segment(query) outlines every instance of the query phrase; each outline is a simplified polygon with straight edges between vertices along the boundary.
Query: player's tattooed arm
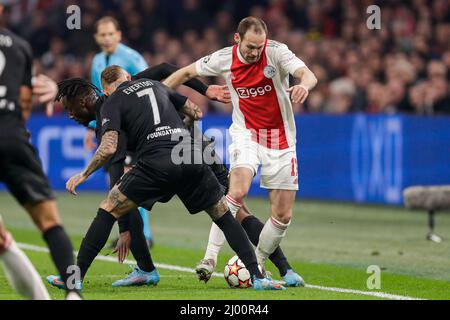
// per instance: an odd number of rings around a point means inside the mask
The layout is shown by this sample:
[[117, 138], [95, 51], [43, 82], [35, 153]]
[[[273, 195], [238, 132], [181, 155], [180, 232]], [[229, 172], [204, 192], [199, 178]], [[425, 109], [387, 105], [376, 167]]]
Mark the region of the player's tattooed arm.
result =
[[101, 143], [99, 147], [95, 153], [90, 163], [86, 169], [81, 173], [87, 177], [88, 177], [94, 172], [103, 166], [115, 153], [117, 149], [118, 141], [118, 137], [119, 133], [116, 131], [110, 130], [103, 135]]
[[75, 189], [79, 185], [86, 181], [89, 176], [94, 172], [100, 168], [113, 156], [117, 149], [118, 142], [118, 138], [119, 132], [110, 130], [106, 132], [102, 138], [102, 141], [100, 145], [86, 169], [82, 172], [75, 175], [68, 180], [66, 184], [66, 189], [72, 194], [76, 195]]

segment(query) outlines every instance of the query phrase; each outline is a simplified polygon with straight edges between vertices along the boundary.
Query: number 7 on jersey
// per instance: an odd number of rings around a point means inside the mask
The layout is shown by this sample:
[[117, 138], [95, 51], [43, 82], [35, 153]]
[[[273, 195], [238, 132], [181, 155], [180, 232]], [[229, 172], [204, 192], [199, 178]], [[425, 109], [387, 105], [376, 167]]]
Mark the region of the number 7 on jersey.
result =
[[139, 98], [140, 97], [147, 95], [148, 95], [149, 99], [150, 99], [150, 103], [153, 113], [154, 120], [154, 124], [157, 125], [161, 122], [160, 117], [157, 101], [155, 95], [153, 88], [149, 88], [136, 92]]

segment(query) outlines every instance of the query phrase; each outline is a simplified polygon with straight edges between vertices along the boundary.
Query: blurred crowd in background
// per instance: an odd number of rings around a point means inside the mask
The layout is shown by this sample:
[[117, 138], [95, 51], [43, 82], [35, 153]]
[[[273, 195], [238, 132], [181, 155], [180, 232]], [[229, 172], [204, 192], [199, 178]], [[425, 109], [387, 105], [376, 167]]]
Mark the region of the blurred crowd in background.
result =
[[[34, 53], [35, 61], [35, 73], [44, 73], [57, 80], [69, 77], [89, 77], [92, 57], [100, 50], [93, 39], [94, 23], [102, 16], [109, 15], [117, 18], [121, 25], [123, 42], [141, 53], [151, 66], [165, 61], [180, 66], [184, 66], [223, 47], [233, 45], [233, 35], [240, 19], [249, 15], [260, 17], [268, 24], [269, 38], [285, 43], [315, 74], [319, 82], [304, 105], [294, 105], [295, 113], [319, 113], [342, 114], [353, 112], [382, 113], [404, 113], [430, 115], [450, 113], [449, 75], [450, 65], [450, 0], [379, 1], [325, 0], [234, 0], [222, 1], [200, 0], [87, 0], [77, 1], [51, 0], [21, 0], [11, 6], [5, 17], [7, 26], [30, 42]], [[75, 2], [81, 9], [81, 30], [69, 30], [66, 26], [66, 8]], [[381, 8], [381, 30], [370, 30], [365, 23], [370, 15], [366, 11], [367, 7], [375, 4]], [[199, 96], [195, 96], [195, 101], [207, 112], [230, 112], [232, 106], [209, 102]], [[221, 78], [205, 79], [208, 83], [225, 83]], [[191, 94], [187, 89], [183, 89], [185, 94]]]

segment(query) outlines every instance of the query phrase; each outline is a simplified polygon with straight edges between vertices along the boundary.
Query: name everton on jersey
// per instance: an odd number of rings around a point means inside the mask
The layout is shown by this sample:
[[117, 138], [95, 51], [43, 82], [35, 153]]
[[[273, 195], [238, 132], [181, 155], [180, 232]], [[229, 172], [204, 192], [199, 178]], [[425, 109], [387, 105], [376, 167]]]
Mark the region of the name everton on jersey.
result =
[[151, 81], [149, 80], [145, 80], [147, 81], [139, 82], [124, 89], [121, 91], [128, 95], [137, 91], [142, 88], [146, 88], [147, 87], [152, 86], [155, 84]]

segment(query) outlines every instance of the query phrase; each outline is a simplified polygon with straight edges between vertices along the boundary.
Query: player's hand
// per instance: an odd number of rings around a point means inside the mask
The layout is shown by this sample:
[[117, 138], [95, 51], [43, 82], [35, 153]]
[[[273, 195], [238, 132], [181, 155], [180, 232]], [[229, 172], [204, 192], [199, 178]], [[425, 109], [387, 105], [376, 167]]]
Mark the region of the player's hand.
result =
[[231, 102], [230, 93], [227, 85], [221, 85], [223, 86], [217, 85], [210, 85], [207, 90], [206, 92], [206, 96], [211, 100], [216, 100], [223, 103], [229, 103]]
[[286, 91], [290, 93], [291, 101], [294, 103], [304, 103], [309, 94], [309, 90], [305, 87], [302, 85], [294, 85]]
[[80, 173], [75, 175], [68, 180], [66, 184], [66, 188], [71, 194], [76, 195], [77, 195], [76, 191], [75, 191], [77, 186], [83, 183], [87, 180], [87, 177], [82, 173]]
[[128, 256], [131, 243], [131, 239], [130, 232], [128, 231], [124, 231], [126, 232], [120, 233], [119, 239], [113, 252], [114, 253], [118, 253], [118, 262], [122, 264], [127, 257]]
[[83, 142], [84, 148], [89, 151], [93, 151], [96, 147], [96, 145], [93, 141], [94, 135], [95, 137], [95, 131], [91, 129], [88, 129], [85, 135]]
[[46, 116], [52, 116], [54, 111], [54, 100], [57, 94], [58, 90], [57, 83], [47, 76], [43, 74], [41, 74], [33, 78], [33, 94], [37, 96], [39, 103], [46, 104]]

